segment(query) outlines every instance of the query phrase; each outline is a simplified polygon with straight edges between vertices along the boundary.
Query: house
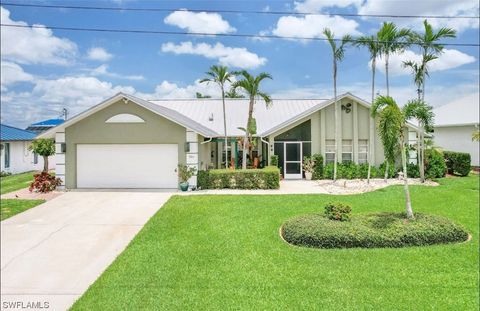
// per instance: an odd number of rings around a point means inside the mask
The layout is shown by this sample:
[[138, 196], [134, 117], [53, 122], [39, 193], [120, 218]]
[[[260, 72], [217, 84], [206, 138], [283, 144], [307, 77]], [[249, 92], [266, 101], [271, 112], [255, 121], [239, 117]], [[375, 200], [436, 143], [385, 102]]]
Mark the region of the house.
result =
[[[32, 141], [37, 135], [33, 132], [2, 124], [0, 126], [0, 171], [15, 174], [29, 171], [42, 170], [43, 168], [43, 158], [29, 151], [28, 149]], [[55, 166], [54, 157], [50, 157], [49, 166], [54, 169]]]
[[472, 136], [473, 132], [479, 130], [479, 98], [477, 94], [459, 99], [435, 109], [434, 144], [445, 150], [470, 153], [473, 166], [480, 166], [479, 142], [472, 141]]
[[[148, 101], [129, 95], [120, 93], [38, 136], [56, 139], [56, 175], [61, 178], [67, 188], [178, 188], [177, 166], [179, 162], [200, 169], [223, 167], [225, 156], [239, 167], [242, 144], [238, 142], [245, 134], [238, 127], [244, 127], [247, 119], [248, 99], [227, 99], [226, 104], [228, 146], [228, 155], [224, 151], [222, 101], [214, 99], [166, 100]], [[339, 161], [352, 161], [364, 164], [368, 158], [369, 148], [373, 149], [371, 162], [379, 166], [384, 160], [382, 144], [377, 136], [374, 122], [370, 116], [370, 104], [349, 93], [339, 96], [336, 108], [333, 100], [274, 100], [270, 108], [266, 108], [264, 102], [258, 100], [254, 114], [257, 124], [253, 156], [267, 166], [273, 153], [279, 156], [282, 173], [285, 178], [303, 178], [302, 166], [303, 156], [319, 153], [323, 155], [326, 162], [333, 162], [336, 154]], [[337, 137], [334, 136], [335, 123], [334, 119], [335, 107], [341, 115], [341, 121], [337, 126]], [[409, 124], [410, 131], [415, 132], [419, 129]], [[194, 186], [196, 182], [195, 176], [190, 181]], [[335, 138], [340, 143], [336, 147]]]
[[62, 119], [49, 119], [47, 120], [46, 120], [30, 124], [26, 129], [27, 131], [31, 131], [37, 133], [35, 134], [39, 134], [48, 130], [49, 129], [54, 127], [64, 122], [66, 120]]

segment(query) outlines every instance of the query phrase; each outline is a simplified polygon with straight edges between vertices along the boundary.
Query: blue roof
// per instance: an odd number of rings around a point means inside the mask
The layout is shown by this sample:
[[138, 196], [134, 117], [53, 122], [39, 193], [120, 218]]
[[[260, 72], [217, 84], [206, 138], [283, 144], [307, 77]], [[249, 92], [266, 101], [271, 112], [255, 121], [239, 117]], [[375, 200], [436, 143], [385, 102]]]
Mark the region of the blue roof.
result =
[[6, 125], [2, 124], [0, 124], [0, 140], [3, 141], [16, 141], [33, 140], [38, 135], [34, 132], [25, 130]]
[[56, 126], [63, 123], [64, 121], [64, 119], [49, 119], [47, 120], [42, 121], [35, 123], [33, 123], [29, 126]]

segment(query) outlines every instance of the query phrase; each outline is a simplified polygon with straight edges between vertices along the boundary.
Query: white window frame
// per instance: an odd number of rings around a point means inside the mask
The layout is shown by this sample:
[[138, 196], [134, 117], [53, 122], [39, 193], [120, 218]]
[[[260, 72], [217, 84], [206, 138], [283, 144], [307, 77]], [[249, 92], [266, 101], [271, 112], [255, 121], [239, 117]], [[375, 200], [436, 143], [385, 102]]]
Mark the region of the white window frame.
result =
[[[348, 140], [348, 139], [346, 140], [342, 140], [342, 163], [349, 162], [353, 162], [353, 140]], [[350, 155], [350, 159], [348, 160], [344, 160], [344, 155]], [[348, 148], [350, 148], [350, 151], [345, 151], [346, 146]], [[346, 142], [350, 142], [350, 144], [346, 144]]]
[[[368, 163], [369, 145], [369, 141], [366, 139], [359, 139], [358, 142], [358, 164], [361, 164]], [[359, 151], [363, 148], [367, 151], [363, 152]], [[364, 159], [362, 159], [361, 155], [364, 155]]]
[[[325, 164], [332, 163], [336, 162], [335, 161], [336, 147], [335, 140], [333, 139], [328, 139], [326, 140], [325, 141]], [[333, 159], [329, 160], [327, 155], [333, 155]], [[334, 151], [329, 151], [329, 149], [332, 150]]]

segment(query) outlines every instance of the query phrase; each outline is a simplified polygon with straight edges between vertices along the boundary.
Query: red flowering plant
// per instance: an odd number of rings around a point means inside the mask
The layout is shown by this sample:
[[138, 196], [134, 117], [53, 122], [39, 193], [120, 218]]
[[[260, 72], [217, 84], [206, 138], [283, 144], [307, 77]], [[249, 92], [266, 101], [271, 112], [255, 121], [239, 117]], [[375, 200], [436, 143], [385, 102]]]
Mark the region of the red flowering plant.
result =
[[61, 185], [62, 184], [62, 180], [61, 179], [49, 174], [48, 172], [40, 172], [42, 173], [34, 174], [34, 181], [30, 184], [29, 191], [32, 192], [35, 190], [37, 192], [46, 193], [55, 190], [57, 186]]

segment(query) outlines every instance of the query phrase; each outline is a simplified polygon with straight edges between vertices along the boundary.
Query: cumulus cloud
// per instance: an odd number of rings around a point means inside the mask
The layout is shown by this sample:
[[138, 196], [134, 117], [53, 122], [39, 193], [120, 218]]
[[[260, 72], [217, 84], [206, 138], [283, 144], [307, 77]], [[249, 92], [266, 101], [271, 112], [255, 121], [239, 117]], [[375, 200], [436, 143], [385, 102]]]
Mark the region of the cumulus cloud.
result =
[[267, 59], [249, 51], [245, 48], [231, 47], [225, 46], [219, 42], [214, 45], [211, 45], [207, 43], [202, 43], [194, 44], [189, 41], [187, 42], [183, 42], [177, 45], [171, 42], [162, 44], [161, 51], [164, 52], [170, 52], [178, 55], [182, 54], [199, 55], [211, 59], [217, 59], [221, 65], [229, 66], [247, 69], [255, 68], [265, 64]]
[[329, 28], [334, 32], [336, 37], [341, 37], [347, 34], [354, 35], [360, 35], [361, 33], [358, 29], [359, 25], [356, 21], [343, 18], [339, 16], [307, 15], [302, 17], [294, 16], [286, 16], [280, 17], [273, 31], [274, 35], [298, 38], [307, 37], [320, 38], [324, 38], [323, 31], [325, 28]]
[[216, 13], [198, 12], [191, 12], [187, 10], [178, 10], [180, 11], [175, 11], [167, 16], [164, 20], [165, 23], [174, 26], [185, 29], [189, 32], [199, 32], [204, 33], [219, 34], [232, 33], [237, 30], [229, 24], [228, 21], [224, 20], [220, 14]]
[[[476, 61], [475, 57], [464, 53], [454, 49], [444, 49], [444, 53], [439, 56], [439, 58], [429, 62], [429, 72], [442, 71], [458, 67], [467, 64], [472, 63]], [[421, 55], [409, 50], [408, 50], [403, 53], [390, 55], [389, 60], [389, 73], [392, 75], [405, 75], [410, 73], [409, 69], [402, 66], [403, 62], [409, 60], [419, 63], [421, 60]], [[384, 58], [383, 55], [377, 58], [377, 68], [383, 73], [385, 73]], [[370, 61], [369, 66], [370, 68]]]
[[[29, 27], [25, 28], [7, 27], [1, 27], [1, 54], [3, 59], [26, 64], [46, 64], [67, 65], [71, 64], [73, 58], [76, 54], [77, 50], [76, 44], [65, 38], [61, 38], [54, 36], [51, 30], [44, 27], [45, 26], [35, 24], [34, 26], [41, 26], [41, 28], [35, 28]], [[30, 26], [22, 21], [13, 21], [10, 17], [10, 12], [1, 6], [0, 11], [1, 21], [5, 24], [11, 24], [21, 26]]]
[[294, 6], [295, 10], [299, 12], [318, 12], [327, 7], [334, 7], [345, 8], [349, 6], [354, 6], [358, 7], [362, 4], [363, 0], [307, 0], [303, 1], [295, 1]]
[[104, 76], [118, 79], [133, 80], [144, 80], [144, 77], [141, 75], [126, 75], [108, 71], [108, 66], [107, 64], [103, 64], [90, 71], [91, 75], [96, 76]]
[[2, 91], [6, 90], [8, 85], [13, 84], [19, 82], [28, 82], [33, 80], [33, 76], [30, 74], [25, 72], [22, 67], [17, 64], [11, 62], [5, 61], [1, 61], [1, 81]]
[[100, 47], [92, 47], [94, 48], [90, 48], [87, 53], [87, 57], [92, 60], [101, 61], [108, 61], [114, 56], [105, 49]]

